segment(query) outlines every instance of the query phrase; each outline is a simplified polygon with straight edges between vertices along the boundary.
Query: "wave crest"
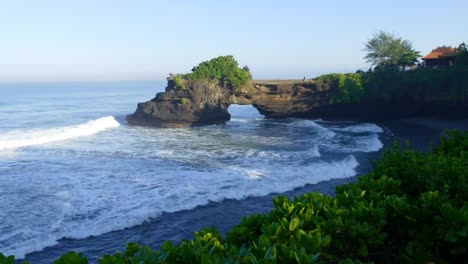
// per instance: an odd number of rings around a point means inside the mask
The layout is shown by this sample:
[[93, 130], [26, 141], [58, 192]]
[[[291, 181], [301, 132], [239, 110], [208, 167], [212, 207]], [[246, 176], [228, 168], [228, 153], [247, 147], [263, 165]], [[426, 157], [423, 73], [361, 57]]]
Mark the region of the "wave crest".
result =
[[10, 149], [43, 144], [75, 138], [92, 135], [102, 131], [120, 126], [120, 125], [112, 115], [107, 117], [99, 118], [86, 123], [77, 125], [62, 127], [38, 130], [20, 131], [21, 132], [15, 131], [0, 135], [0, 150]]

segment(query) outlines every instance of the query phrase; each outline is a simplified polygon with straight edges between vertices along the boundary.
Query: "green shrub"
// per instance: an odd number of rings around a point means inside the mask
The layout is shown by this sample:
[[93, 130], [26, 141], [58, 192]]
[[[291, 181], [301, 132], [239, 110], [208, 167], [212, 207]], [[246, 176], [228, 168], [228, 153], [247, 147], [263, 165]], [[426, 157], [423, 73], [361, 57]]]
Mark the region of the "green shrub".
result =
[[190, 80], [215, 79], [220, 80], [226, 82], [234, 87], [238, 87], [246, 84], [250, 79], [250, 73], [248, 68], [239, 68], [238, 64], [234, 57], [230, 55], [226, 56], [220, 56], [209, 61], [202, 62], [197, 66], [192, 69], [192, 73], [186, 74], [185, 77]]
[[330, 103], [332, 104], [341, 103], [345, 104], [356, 103], [360, 102], [365, 93], [367, 86], [367, 75], [360, 73], [350, 73], [346, 74], [330, 74], [319, 76], [316, 80], [327, 88], [331, 89]]
[[429, 102], [433, 103], [442, 102], [460, 102], [468, 99], [468, 68], [458, 67], [454, 67], [449, 69], [423, 69], [409, 72], [391, 71], [382, 71], [369, 74], [370, 80], [366, 96], [368, 100], [373, 100], [378, 97], [384, 97], [392, 101], [409, 100], [415, 102]]
[[54, 260], [54, 264], [87, 264], [88, 262], [87, 258], [81, 253], [77, 253], [73, 251], [72, 251], [63, 255], [58, 259], [55, 262]]
[[452, 103], [465, 102], [468, 98], [468, 67], [461, 65], [447, 69], [422, 69], [414, 71], [396, 71], [388, 70], [369, 73], [328, 74], [317, 77], [316, 80], [322, 87], [329, 90], [329, 104], [345, 104], [358, 103], [366, 101], [373, 102], [384, 97], [388, 101], [397, 102], [403, 100], [414, 102], [430, 103], [445, 102], [454, 102]]
[[[359, 178], [358, 182], [338, 186], [334, 197], [313, 192], [291, 199], [285, 196], [278, 196], [273, 200], [274, 208], [270, 213], [254, 215], [245, 218], [224, 237], [213, 227], [195, 233], [192, 240], [182, 240], [177, 246], [167, 241], [158, 251], [135, 244], [129, 244], [125, 253], [118, 252], [113, 255], [105, 255], [99, 260], [99, 264], [126, 263], [463, 263], [467, 259], [468, 225], [468, 131], [462, 132], [455, 130], [447, 133], [441, 144], [429, 152], [418, 152], [409, 147], [401, 148], [399, 141], [385, 151], [381, 159], [375, 163], [374, 171]], [[54, 263], [86, 263], [86, 258], [71, 251]], [[5, 260], [0, 254], [0, 263], [12, 263]]]
[[185, 105], [189, 103], [189, 100], [186, 98], [181, 98], [180, 102], [181, 100], [181, 104]]
[[[4, 256], [1, 252], [0, 254], [0, 264], [13, 264], [18, 263], [20, 262], [15, 262], [15, 257], [13, 256]], [[22, 262], [22, 264], [29, 264], [29, 262], [25, 261], [26, 262]]]
[[177, 76], [173, 78], [174, 83], [176, 88], [183, 90], [186, 90], [187, 88], [186, 84], [182, 76], [181, 75], [177, 75]]
[[[1, 252], [0, 255], [0, 264], [15, 264], [15, 260], [14, 256], [4, 256]], [[23, 264], [27, 264], [30, 262], [23, 262]]]

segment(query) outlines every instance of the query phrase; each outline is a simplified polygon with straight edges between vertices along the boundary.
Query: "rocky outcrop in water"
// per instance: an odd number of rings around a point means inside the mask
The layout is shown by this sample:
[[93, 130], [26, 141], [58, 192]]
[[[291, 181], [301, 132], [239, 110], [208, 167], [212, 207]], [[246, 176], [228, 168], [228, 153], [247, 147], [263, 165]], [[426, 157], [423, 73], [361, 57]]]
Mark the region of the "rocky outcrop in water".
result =
[[218, 80], [207, 80], [193, 81], [185, 80], [183, 87], [178, 87], [174, 78], [169, 78], [165, 92], [159, 93], [152, 100], [139, 104], [134, 114], [128, 116], [127, 120], [130, 125], [165, 127], [181, 127], [219, 124], [230, 120], [230, 115], [227, 109], [231, 104], [252, 105], [257, 108], [259, 112], [269, 118], [281, 118], [299, 116], [303, 115], [323, 103], [324, 93], [313, 81], [258, 81], [250, 82], [240, 88], [235, 88]]
[[286, 118], [290, 117], [307, 118], [317, 118], [362, 121], [371, 121], [429, 115], [441, 115], [451, 117], [466, 117], [468, 112], [468, 101], [457, 103], [447, 100], [428, 100], [420, 96], [415, 89], [406, 89], [410, 95], [404, 96], [364, 96], [361, 102], [346, 104], [330, 104], [330, 99], [336, 90], [313, 80], [303, 81], [299, 80], [283, 81], [249, 81], [246, 85], [236, 88], [217, 80], [205, 80], [193, 81], [185, 80], [183, 87], [178, 87], [173, 79], [169, 79], [165, 92], [157, 94], [155, 98], [147, 102], [138, 104], [138, 107], [134, 114], [128, 116], [127, 120], [130, 125], [136, 125], [162, 127], [185, 127], [218, 124], [231, 120], [227, 109], [231, 104], [252, 105], [263, 115], [267, 118]]
[[223, 123], [230, 120], [230, 115], [227, 110], [230, 104], [229, 98], [232, 93], [231, 88], [222, 86], [218, 80], [208, 80], [194, 81], [187, 83], [185, 87], [177, 87], [176, 83], [173, 79], [169, 79], [165, 92], [159, 93], [151, 100], [143, 103], [139, 103], [137, 109], [134, 114], [127, 116], [127, 122], [131, 125], [153, 126], [160, 127], [182, 127]]

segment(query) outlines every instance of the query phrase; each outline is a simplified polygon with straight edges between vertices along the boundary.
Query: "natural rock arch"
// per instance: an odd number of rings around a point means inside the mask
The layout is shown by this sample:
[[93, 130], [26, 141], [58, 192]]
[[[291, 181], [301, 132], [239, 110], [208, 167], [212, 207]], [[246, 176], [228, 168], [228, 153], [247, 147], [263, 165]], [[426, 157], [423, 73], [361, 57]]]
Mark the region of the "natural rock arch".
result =
[[174, 79], [170, 76], [165, 92], [159, 93], [152, 100], [139, 104], [134, 114], [128, 116], [127, 120], [130, 125], [137, 125], [161, 127], [185, 127], [218, 124], [229, 121], [231, 117], [227, 109], [231, 104], [252, 105], [263, 115], [268, 118], [304, 117], [314, 109], [323, 103], [323, 93], [314, 81], [254, 81], [235, 89], [215, 79], [189, 81], [185, 87], [178, 87]]

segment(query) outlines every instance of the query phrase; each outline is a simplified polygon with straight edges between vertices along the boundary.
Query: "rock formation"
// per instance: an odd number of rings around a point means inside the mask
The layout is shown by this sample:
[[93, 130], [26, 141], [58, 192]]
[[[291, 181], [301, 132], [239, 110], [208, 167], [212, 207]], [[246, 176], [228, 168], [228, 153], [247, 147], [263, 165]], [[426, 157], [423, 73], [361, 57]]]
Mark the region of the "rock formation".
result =
[[284, 81], [254, 81], [252, 89], [248, 91], [231, 96], [230, 104], [251, 104], [263, 115], [268, 118], [276, 118], [299, 117], [306, 115], [316, 108], [326, 103], [326, 97], [327, 91], [323, 90], [315, 81], [304, 81], [296, 80]]
[[134, 114], [128, 116], [127, 120], [130, 125], [165, 127], [182, 127], [219, 124], [230, 120], [228, 108], [231, 104], [252, 105], [263, 115], [268, 118], [281, 118], [302, 116], [324, 103], [324, 93], [316, 83], [312, 81], [254, 81], [236, 89], [218, 80], [207, 80], [193, 81], [185, 80], [183, 87], [178, 87], [175, 80], [174, 76], [168, 77], [168, 83], [165, 92], [159, 93], [152, 100], [139, 104]]
[[131, 125], [153, 126], [160, 127], [182, 127], [223, 123], [230, 120], [230, 115], [227, 110], [231, 93], [230, 89], [220, 86], [219, 82], [215, 80], [206, 80], [190, 82], [188, 86], [183, 88], [177, 87], [174, 79], [168, 78], [168, 83], [165, 92], [159, 93], [151, 100], [143, 103], [139, 103], [137, 109], [134, 114], [127, 116], [127, 122]]
[[336, 120], [371, 121], [427, 115], [443, 115], [453, 117], [466, 117], [468, 112], [468, 101], [457, 103], [449, 101], [426, 100], [424, 96], [419, 99], [417, 89], [406, 89], [410, 95], [402, 97], [391, 95], [389, 97], [372, 95], [363, 97], [361, 102], [346, 104], [330, 104], [330, 99], [336, 90], [324, 85], [320, 82], [299, 80], [291, 81], [250, 81], [244, 86], [235, 88], [218, 80], [212, 79], [194, 81], [184, 80], [185, 84], [178, 88], [173, 76], [168, 79], [168, 84], [165, 92], [157, 94], [155, 98], [147, 102], [138, 104], [138, 107], [134, 114], [128, 116], [127, 120], [130, 125], [136, 125], [162, 127], [185, 127], [218, 124], [231, 120], [227, 109], [231, 104], [252, 105], [263, 115], [267, 118], [286, 118], [290, 117], [307, 118], [320, 118]]

